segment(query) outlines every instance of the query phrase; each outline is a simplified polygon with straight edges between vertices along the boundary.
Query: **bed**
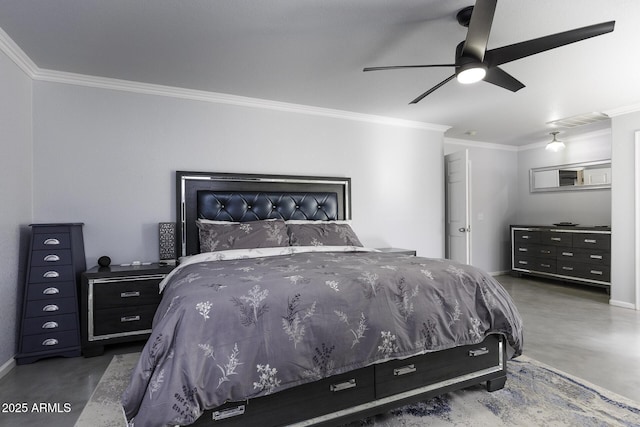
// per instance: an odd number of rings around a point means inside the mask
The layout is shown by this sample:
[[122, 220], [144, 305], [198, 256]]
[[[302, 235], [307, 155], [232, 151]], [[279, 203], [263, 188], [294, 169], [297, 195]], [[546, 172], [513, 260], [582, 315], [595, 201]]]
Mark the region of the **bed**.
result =
[[134, 370], [121, 402], [131, 426], [193, 425], [214, 426], [340, 425], [405, 404], [484, 382], [489, 392], [503, 388], [506, 380], [506, 360], [522, 353], [522, 321], [507, 292], [490, 276], [476, 268], [446, 260], [383, 252], [363, 246], [351, 226], [351, 182], [350, 178], [232, 174], [177, 171], [176, 178], [177, 249], [182, 258], [179, 266], [160, 284], [163, 297], [154, 319], [153, 331]]

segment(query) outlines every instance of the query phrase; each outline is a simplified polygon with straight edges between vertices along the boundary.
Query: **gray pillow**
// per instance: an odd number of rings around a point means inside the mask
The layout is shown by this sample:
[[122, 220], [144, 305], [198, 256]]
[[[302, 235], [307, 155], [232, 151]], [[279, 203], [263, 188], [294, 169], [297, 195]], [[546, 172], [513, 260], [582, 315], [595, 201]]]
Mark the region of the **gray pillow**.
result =
[[283, 220], [278, 219], [274, 220], [254, 221], [240, 223], [232, 222], [227, 223], [218, 221], [212, 222], [198, 220], [196, 224], [199, 230], [200, 252], [210, 252], [233, 249], [248, 249], [270, 247], [285, 247], [289, 245], [289, 240], [286, 225]]
[[314, 222], [309, 224], [293, 223], [287, 223], [289, 237], [290, 246], [363, 246], [349, 224], [328, 222], [329, 223], [320, 223]]

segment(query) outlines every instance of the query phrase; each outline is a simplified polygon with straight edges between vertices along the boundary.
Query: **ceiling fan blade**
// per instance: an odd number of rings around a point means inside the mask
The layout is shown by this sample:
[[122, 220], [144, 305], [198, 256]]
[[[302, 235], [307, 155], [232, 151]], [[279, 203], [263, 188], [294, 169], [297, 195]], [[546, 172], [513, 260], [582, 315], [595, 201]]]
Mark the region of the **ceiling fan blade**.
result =
[[494, 67], [488, 69], [487, 73], [484, 79], [484, 81], [488, 82], [514, 92], [515, 92], [525, 87], [525, 85], [503, 70], [498, 67]]
[[419, 102], [424, 98], [442, 86], [450, 81], [454, 78], [455, 78], [455, 74], [454, 74], [422, 94], [412, 101], [411, 100], [410, 104], [415, 104]]
[[471, 56], [479, 61], [483, 61], [496, 8], [497, 0], [477, 0], [472, 13], [468, 28], [467, 36], [463, 47], [462, 54], [466, 56]]
[[432, 65], [415, 65], [393, 66], [371, 67], [367, 67], [363, 69], [364, 72], [371, 71], [389, 70], [396, 69], [402, 69], [419, 68], [442, 67], [455, 67], [455, 64], [434, 64]]
[[611, 32], [614, 30], [615, 21], [601, 23], [534, 39], [486, 51], [485, 62], [490, 68], [499, 65], [569, 44]]

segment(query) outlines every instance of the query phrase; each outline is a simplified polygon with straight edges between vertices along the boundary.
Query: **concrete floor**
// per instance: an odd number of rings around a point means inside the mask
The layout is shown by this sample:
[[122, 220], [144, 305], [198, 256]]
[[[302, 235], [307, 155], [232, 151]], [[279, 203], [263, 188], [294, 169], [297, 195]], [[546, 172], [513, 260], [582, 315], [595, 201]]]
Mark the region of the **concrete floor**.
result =
[[[561, 284], [554, 282], [504, 276], [496, 277], [511, 294], [523, 318], [525, 327], [525, 355], [634, 400], [640, 403], [640, 312], [611, 306], [603, 289]], [[142, 344], [110, 346], [104, 356], [90, 358], [54, 358], [41, 360], [33, 364], [17, 366], [0, 380], [0, 426], [22, 426], [69, 427], [73, 425], [96, 386], [114, 354], [139, 351]], [[40, 403], [59, 403], [59, 412], [49, 413], [33, 412], [33, 405]], [[27, 413], [15, 413], [9, 405], [27, 403]]]

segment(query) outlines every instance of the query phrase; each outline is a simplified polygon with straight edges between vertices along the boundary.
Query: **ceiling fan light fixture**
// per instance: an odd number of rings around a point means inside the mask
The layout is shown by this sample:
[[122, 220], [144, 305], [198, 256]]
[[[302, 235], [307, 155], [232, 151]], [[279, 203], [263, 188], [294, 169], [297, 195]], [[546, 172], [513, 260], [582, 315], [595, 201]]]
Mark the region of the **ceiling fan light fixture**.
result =
[[550, 133], [553, 137], [553, 140], [551, 141], [546, 145], [545, 149], [552, 152], [557, 152], [562, 150], [565, 148], [565, 144], [561, 141], [557, 140], [556, 136], [560, 132], [556, 131], [555, 131]]
[[461, 66], [457, 72], [456, 77], [459, 82], [463, 84], [471, 84], [483, 80], [486, 75], [487, 71], [487, 67], [482, 63], [470, 63]]

